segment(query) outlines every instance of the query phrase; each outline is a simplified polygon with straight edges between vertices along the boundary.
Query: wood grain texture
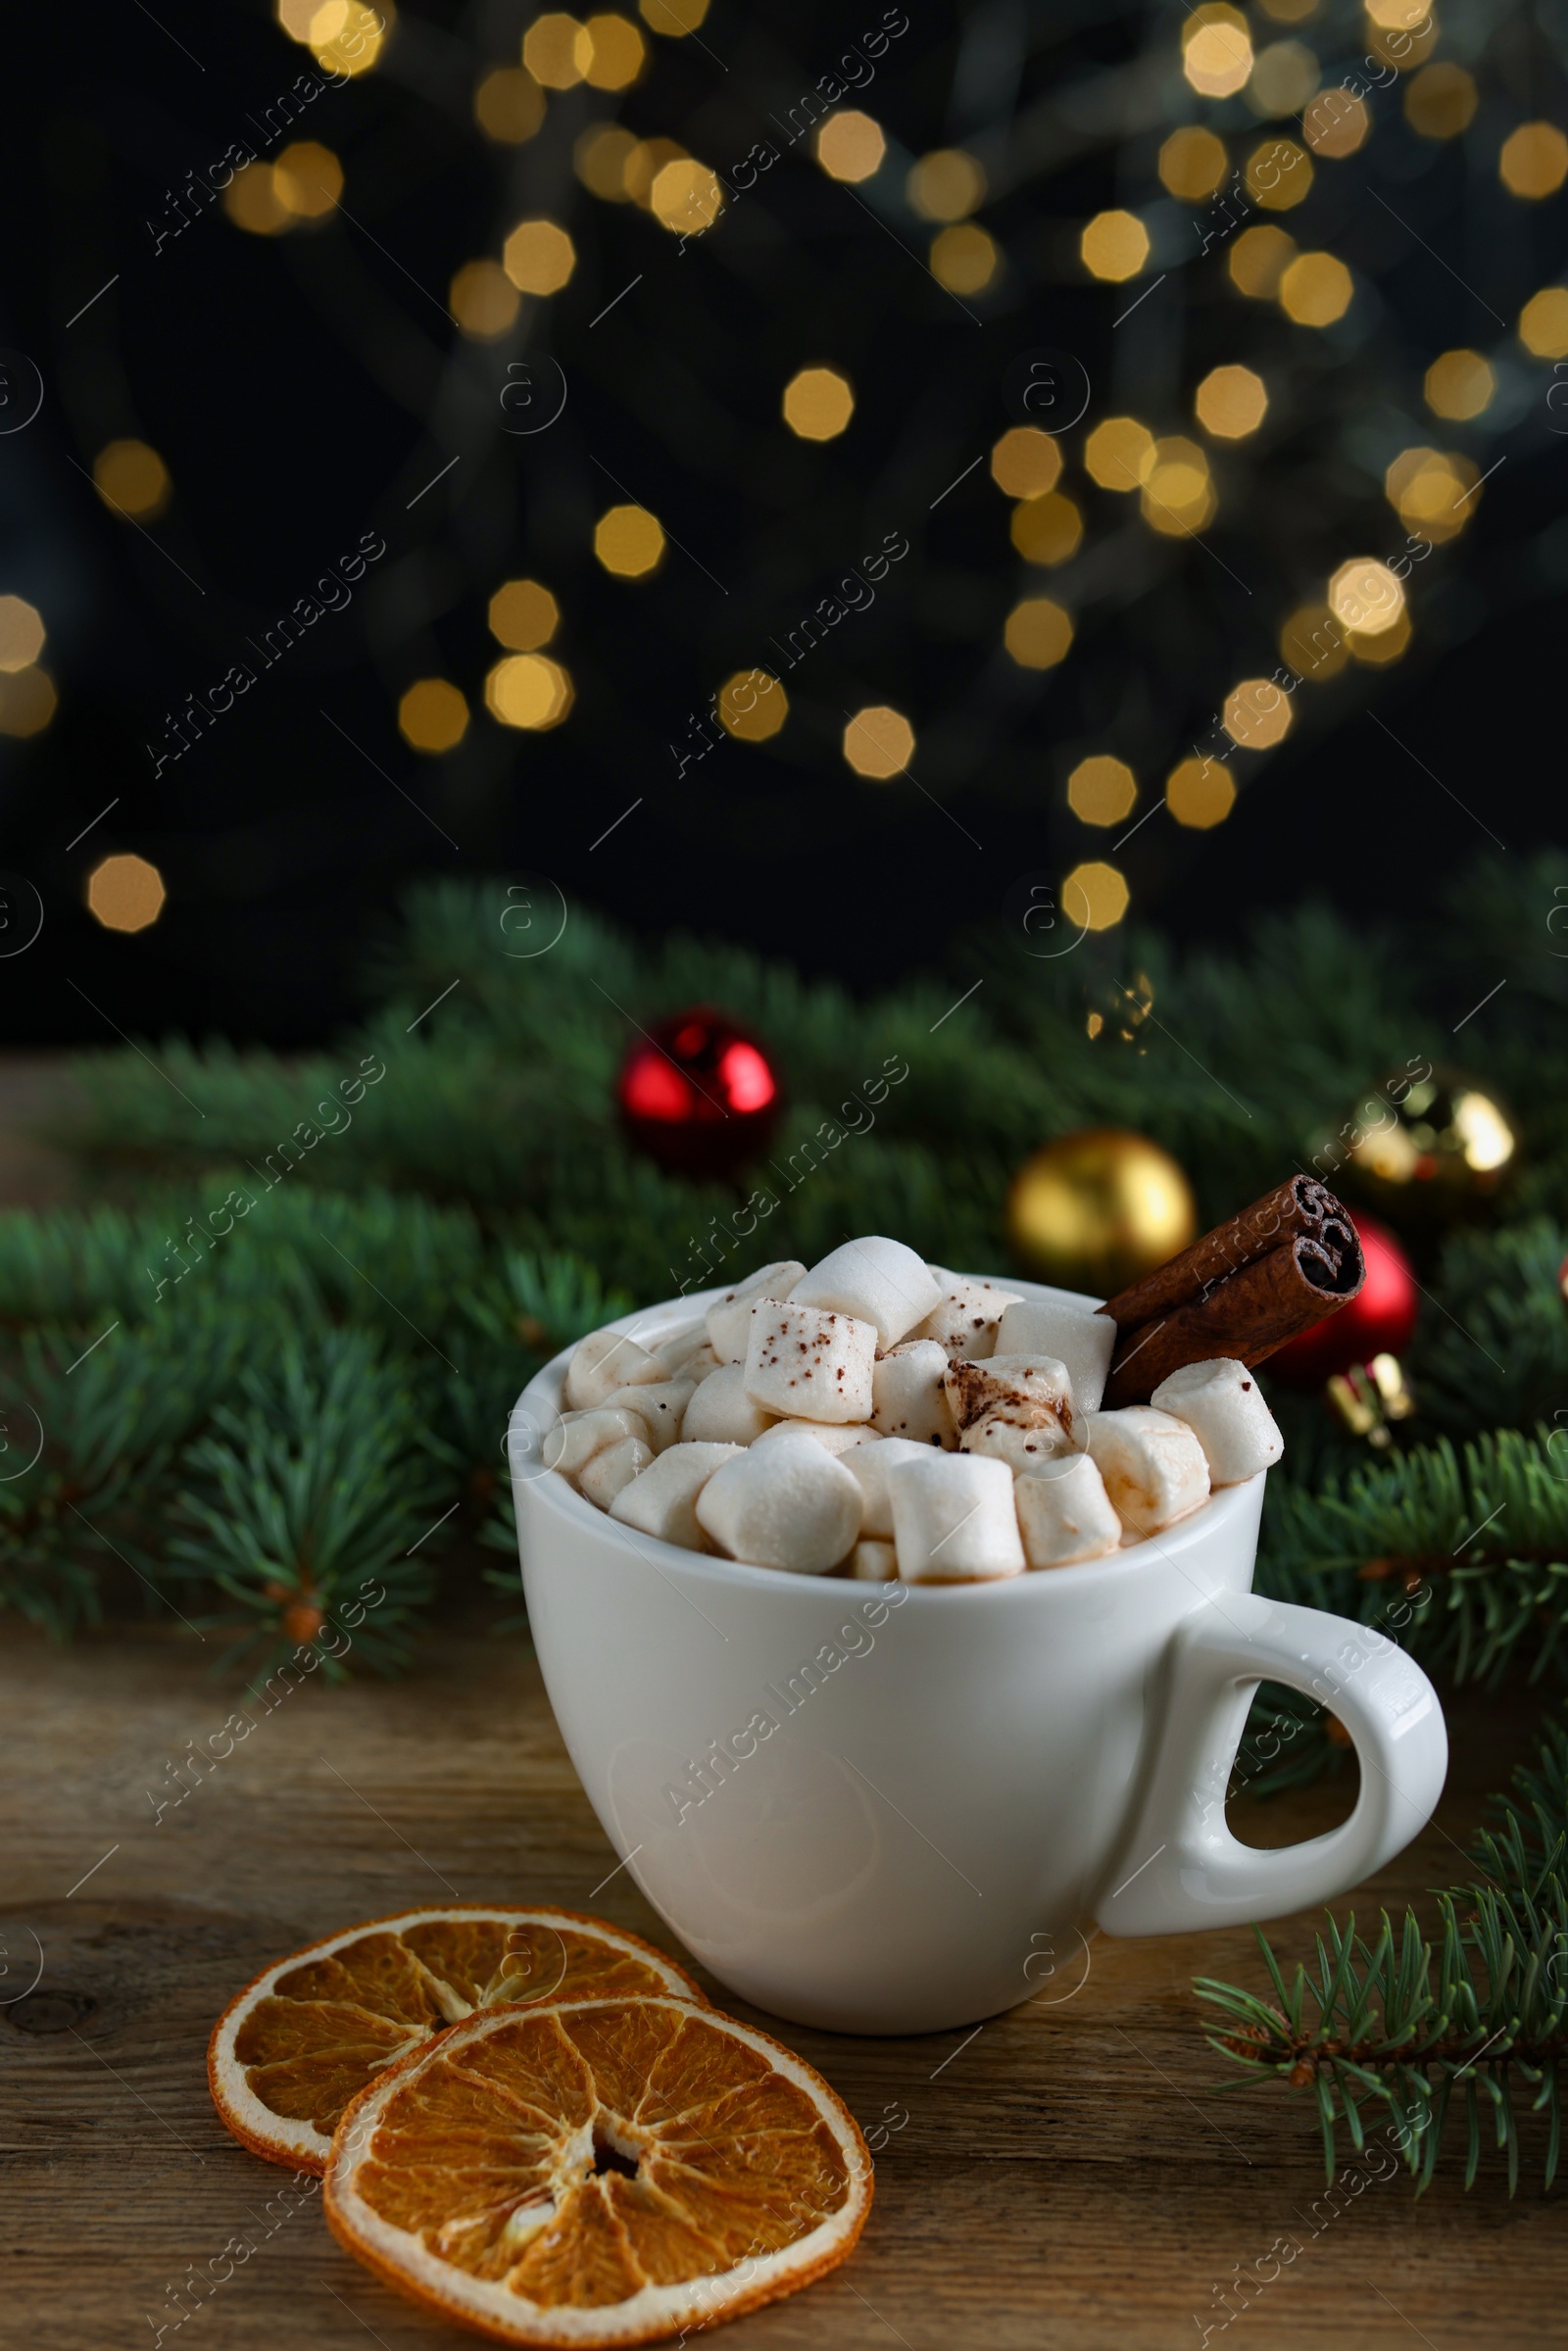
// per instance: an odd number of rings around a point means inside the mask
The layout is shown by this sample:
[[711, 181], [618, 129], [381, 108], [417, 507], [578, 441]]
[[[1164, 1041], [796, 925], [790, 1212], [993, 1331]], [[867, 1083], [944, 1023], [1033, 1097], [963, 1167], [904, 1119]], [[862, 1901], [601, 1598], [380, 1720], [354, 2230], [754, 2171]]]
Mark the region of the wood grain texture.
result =
[[[44, 2351], [151, 2343], [189, 2266], [238, 2265], [163, 2342], [185, 2351], [450, 2346], [476, 2340], [403, 2304], [331, 2243], [316, 2199], [227, 2138], [208, 2102], [203, 2058], [210, 2025], [230, 1994], [267, 1962], [335, 1928], [431, 1898], [562, 1902], [622, 1923], [686, 1959], [614, 1861], [567, 1761], [525, 1641], [477, 1629], [432, 1635], [405, 1684], [301, 1689], [178, 1807], [152, 1821], [167, 1763], [219, 1728], [235, 1700], [187, 1635], [147, 1629], [100, 1634], [64, 1652], [13, 1632], [0, 1657], [5, 1892], [0, 1909], [0, 2140], [7, 2180], [2, 2335]], [[1198, 1936], [1094, 1945], [1088, 1972], [1069, 1955], [1034, 2004], [963, 2035], [874, 2042], [802, 2031], [714, 1996], [796, 2045], [839, 2088], [868, 2132], [887, 2130], [868, 2232], [852, 2262], [817, 2288], [725, 2330], [736, 2351], [1174, 2351], [1201, 2340], [1265, 2346], [1464, 2346], [1553, 2337], [1568, 2289], [1562, 2207], [1528, 2180], [1511, 2206], [1495, 2164], [1469, 2198], [1446, 2180], [1417, 2205], [1402, 2175], [1369, 2183], [1332, 2221], [1311, 2212], [1324, 2180], [1308, 2107], [1250, 2086], [1220, 2100], [1190, 1986], [1195, 1972], [1260, 1980], [1245, 1931]], [[1456, 1763], [1437, 1825], [1356, 1901], [1363, 1914], [1462, 1874], [1461, 1847], [1522, 1744], [1529, 1714], [1517, 1698], [1465, 1697], [1450, 1710]], [[1269, 1844], [1319, 1831], [1346, 1809], [1345, 1784], [1232, 1813], [1240, 1834]], [[1291, 2233], [1301, 2251], [1223, 2335], [1214, 2289]], [[1305, 1950], [1306, 1920], [1277, 1931], [1289, 1948]]]

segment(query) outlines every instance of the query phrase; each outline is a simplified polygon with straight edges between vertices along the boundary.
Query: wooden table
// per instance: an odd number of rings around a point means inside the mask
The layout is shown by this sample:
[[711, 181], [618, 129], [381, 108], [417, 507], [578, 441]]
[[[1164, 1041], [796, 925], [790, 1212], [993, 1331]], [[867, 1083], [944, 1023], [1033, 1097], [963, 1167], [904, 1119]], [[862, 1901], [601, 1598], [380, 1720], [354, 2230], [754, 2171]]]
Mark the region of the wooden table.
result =
[[[150, 1790], [169, 1792], [165, 1767], [220, 1727], [236, 1694], [210, 1677], [207, 1651], [179, 1629], [119, 1628], [59, 1651], [12, 1628], [0, 1656], [5, 1795], [0, 2131], [9, 2176], [0, 2335], [27, 2347], [147, 2345], [173, 2309], [166, 2289], [242, 2235], [256, 2250], [165, 2343], [192, 2347], [428, 2346], [477, 2341], [407, 2306], [336, 2248], [310, 2195], [264, 2215], [264, 2200], [289, 2183], [226, 2137], [208, 2101], [203, 2057], [210, 2025], [230, 1994], [269, 1960], [342, 1925], [430, 1899], [545, 1900], [597, 1911], [673, 1948], [623, 1871], [595, 1894], [614, 1861], [563, 1750], [526, 1639], [468, 1621], [431, 1635], [407, 1682], [300, 1689], [212, 1778], [155, 1825]], [[885, 2129], [872, 2220], [852, 2263], [807, 2294], [742, 2321], [718, 2339], [740, 2351], [940, 2351], [1062, 2346], [1167, 2351], [1222, 2339], [1215, 2288], [1293, 2233], [1301, 2249], [1227, 2334], [1253, 2346], [1489, 2346], [1560, 2336], [1568, 2268], [1561, 2209], [1529, 2180], [1511, 2206], [1495, 2165], [1469, 2197], [1446, 2180], [1417, 2205], [1402, 2175], [1367, 2183], [1337, 2219], [1311, 2216], [1324, 2182], [1314, 2122], [1305, 2102], [1251, 2086], [1219, 2101], [1190, 1984], [1195, 1972], [1260, 1981], [1249, 1935], [1232, 1932], [1167, 1940], [1094, 1943], [1090, 1972], [1064, 1964], [1061, 1992], [963, 2035], [866, 2041], [770, 2025], [830, 2078], [867, 2130]], [[1438, 1822], [1358, 1902], [1363, 1914], [1462, 1874], [1461, 1845], [1523, 1742], [1521, 1702], [1469, 1695], [1450, 1710], [1457, 1762]], [[1344, 1784], [1232, 1813], [1242, 1835], [1275, 1843], [1328, 1827], [1348, 1802]], [[1289, 1949], [1305, 1950], [1305, 1921], [1278, 1931]]]

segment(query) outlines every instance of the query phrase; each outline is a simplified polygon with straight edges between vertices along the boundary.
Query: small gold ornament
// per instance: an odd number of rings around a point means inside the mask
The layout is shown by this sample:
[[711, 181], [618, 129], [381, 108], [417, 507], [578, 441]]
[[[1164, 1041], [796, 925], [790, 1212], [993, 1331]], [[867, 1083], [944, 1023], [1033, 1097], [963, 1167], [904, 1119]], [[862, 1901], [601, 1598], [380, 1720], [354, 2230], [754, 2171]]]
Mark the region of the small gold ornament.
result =
[[1391, 1424], [1412, 1417], [1417, 1408], [1398, 1358], [1388, 1351], [1374, 1355], [1366, 1365], [1352, 1365], [1348, 1372], [1334, 1374], [1327, 1380], [1324, 1395], [1330, 1409], [1350, 1434], [1364, 1439], [1373, 1447], [1384, 1451], [1392, 1445]]
[[1402, 1234], [1419, 1236], [1441, 1231], [1481, 1209], [1512, 1174], [1519, 1153], [1516, 1122], [1489, 1084], [1462, 1071], [1420, 1060], [1370, 1090], [1336, 1135], [1322, 1140], [1311, 1157], [1314, 1172], [1386, 1216]]
[[1195, 1241], [1200, 1229], [1196, 1200], [1176, 1159], [1146, 1137], [1123, 1129], [1094, 1128], [1063, 1136], [1036, 1152], [1016, 1171], [1007, 1198], [1006, 1226], [1009, 1243], [1030, 1271], [1051, 1284], [1109, 1297]]

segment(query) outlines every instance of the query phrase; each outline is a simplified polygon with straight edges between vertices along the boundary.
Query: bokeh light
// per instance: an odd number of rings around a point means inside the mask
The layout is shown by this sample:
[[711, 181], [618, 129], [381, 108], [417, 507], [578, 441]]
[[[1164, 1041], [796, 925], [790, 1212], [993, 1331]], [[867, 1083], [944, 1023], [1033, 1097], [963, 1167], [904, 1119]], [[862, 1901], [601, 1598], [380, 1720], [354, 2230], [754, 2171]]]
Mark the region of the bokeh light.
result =
[[273, 166], [273, 192], [279, 204], [298, 220], [322, 220], [337, 208], [345, 181], [342, 167], [332, 150], [315, 141], [299, 141], [283, 149]]
[[1085, 443], [1084, 460], [1086, 470], [1100, 486], [1125, 495], [1138, 489], [1147, 478], [1154, 463], [1155, 438], [1144, 424], [1132, 417], [1119, 416], [1105, 419], [1092, 430]]
[[1401, 453], [1386, 469], [1385, 493], [1407, 530], [1435, 544], [1456, 537], [1477, 511], [1480, 469], [1469, 458], [1416, 446]]
[[597, 560], [610, 572], [622, 578], [641, 578], [650, 575], [662, 563], [666, 540], [660, 521], [646, 509], [630, 503], [611, 508], [599, 520], [594, 533], [594, 550]]
[[1224, 178], [1229, 162], [1225, 145], [1210, 129], [1198, 125], [1185, 125], [1173, 131], [1159, 148], [1158, 174], [1168, 193], [1188, 201], [1199, 201], [1212, 194]]
[[1096, 755], [1079, 761], [1068, 778], [1067, 801], [1074, 814], [1085, 824], [1105, 828], [1123, 821], [1136, 804], [1138, 789], [1133, 770], [1122, 760], [1106, 755]]
[[1067, 562], [1075, 554], [1084, 534], [1081, 513], [1072, 500], [1058, 492], [1054, 492], [1021, 502], [1014, 509], [1008, 529], [1016, 552], [1032, 564], [1054, 566]]
[[1264, 142], [1249, 156], [1244, 174], [1248, 192], [1262, 211], [1292, 210], [1307, 196], [1313, 181], [1312, 167], [1304, 151], [1293, 140], [1278, 138]]
[[1118, 870], [1103, 860], [1090, 860], [1077, 864], [1062, 882], [1061, 904], [1069, 918], [1081, 922], [1086, 929], [1097, 932], [1112, 928], [1124, 918], [1131, 899], [1127, 884]]
[[1413, 634], [1408, 611], [1398, 613], [1390, 628], [1373, 631], [1351, 629], [1347, 631], [1346, 646], [1351, 659], [1364, 665], [1385, 666], [1396, 661], [1406, 650]]
[[45, 625], [36, 608], [16, 594], [0, 595], [0, 672], [17, 673], [36, 662], [45, 642]]
[[1252, 678], [1242, 681], [1226, 696], [1221, 716], [1222, 726], [1240, 748], [1256, 751], [1272, 748], [1285, 738], [1291, 727], [1293, 710], [1289, 696], [1269, 678]]
[[1503, 184], [1515, 197], [1537, 202], [1557, 192], [1568, 175], [1568, 137], [1556, 125], [1544, 121], [1519, 125], [1502, 144], [1497, 168]]
[[867, 706], [852, 716], [845, 727], [842, 740], [843, 756], [854, 771], [871, 779], [884, 780], [907, 768], [915, 750], [915, 736], [909, 721], [899, 711], [887, 706]]
[[1121, 282], [1136, 276], [1146, 264], [1152, 246], [1148, 231], [1135, 214], [1120, 209], [1099, 213], [1084, 226], [1079, 243], [1082, 261], [1092, 275], [1103, 281]]
[[931, 241], [929, 267], [938, 283], [956, 294], [978, 294], [992, 281], [1000, 262], [999, 249], [987, 230], [977, 223], [968, 220], [943, 229]]
[[1461, 348], [1443, 353], [1427, 369], [1424, 381], [1424, 397], [1432, 413], [1451, 420], [1467, 420], [1483, 413], [1490, 404], [1495, 389], [1495, 378], [1489, 363], [1473, 349]]
[[1310, 603], [1299, 607], [1285, 620], [1278, 643], [1282, 659], [1298, 675], [1312, 683], [1325, 683], [1345, 667], [1348, 658], [1345, 630], [1326, 603]]
[[57, 707], [57, 695], [52, 679], [41, 668], [29, 664], [0, 675], [0, 734], [15, 738], [28, 738], [47, 728]]
[[1181, 435], [1157, 440], [1141, 491], [1141, 514], [1148, 524], [1162, 535], [1190, 535], [1202, 529], [1213, 517], [1217, 505], [1205, 455], [1198, 445]]
[[925, 220], [941, 222], [955, 222], [965, 219], [983, 204], [988, 187], [985, 172], [975, 157], [957, 148], [934, 151], [919, 158], [907, 172], [906, 187], [910, 206]]
[[1302, 113], [1302, 134], [1312, 153], [1327, 160], [1341, 160], [1360, 150], [1371, 130], [1371, 117], [1363, 96], [1352, 96], [1344, 87], [1337, 86], [1314, 97]]
[[1268, 407], [1268, 393], [1259, 375], [1242, 365], [1226, 365], [1213, 368], [1199, 385], [1195, 397], [1195, 411], [1200, 424], [1214, 438], [1241, 439], [1254, 432], [1262, 422]]
[[459, 746], [467, 730], [469, 714], [466, 700], [458, 687], [443, 679], [426, 677], [410, 686], [400, 700], [398, 713], [399, 729], [413, 748], [430, 754], [443, 754]]
[[727, 733], [737, 740], [756, 743], [770, 740], [782, 729], [789, 711], [788, 698], [781, 683], [765, 671], [755, 669], [733, 674], [719, 690], [716, 701], [718, 718]]
[[693, 32], [705, 22], [710, 0], [639, 0], [639, 13], [654, 31], [665, 37], [680, 38]]
[[566, 232], [549, 219], [535, 219], [521, 221], [506, 239], [503, 249], [503, 266], [507, 275], [520, 292], [543, 296], [557, 292], [569, 280], [575, 266], [575, 247]]
[[1280, 281], [1278, 300], [1293, 322], [1321, 328], [1334, 323], [1347, 313], [1353, 295], [1353, 280], [1345, 264], [1329, 252], [1317, 251], [1302, 253], [1286, 268]]
[[560, 610], [556, 597], [538, 581], [522, 578], [506, 581], [491, 597], [487, 615], [490, 632], [503, 647], [519, 652], [535, 652], [551, 642], [560, 623]]
[[166, 887], [157, 867], [137, 855], [122, 854], [104, 857], [88, 877], [85, 895], [88, 908], [103, 927], [125, 933], [136, 933], [156, 922], [166, 901]]
[[1022, 600], [1009, 614], [1003, 634], [1005, 650], [1016, 664], [1041, 671], [1056, 665], [1065, 658], [1073, 639], [1073, 628], [1070, 616], [1061, 606], [1051, 599], [1042, 597]]
[[1428, 3], [1418, 7], [1403, 9], [1405, 22], [1402, 25], [1385, 27], [1369, 16], [1364, 28], [1366, 46], [1371, 58], [1400, 73], [1412, 73], [1423, 65], [1436, 45], [1440, 30], [1435, 11]]
[[617, 91], [627, 89], [639, 79], [647, 64], [648, 52], [644, 37], [637, 25], [621, 15], [609, 13], [590, 17], [585, 27], [590, 51], [584, 77], [593, 88]]
[[1061, 454], [1055, 439], [1036, 426], [1021, 426], [1005, 431], [993, 446], [990, 470], [1000, 489], [1009, 498], [1024, 499], [1043, 495], [1054, 487], [1061, 472]]
[[1226, 768], [1214, 761], [1191, 758], [1179, 762], [1165, 782], [1165, 804], [1172, 817], [1183, 826], [1198, 830], [1210, 829], [1227, 818], [1236, 801], [1236, 788]]
[[649, 193], [649, 208], [664, 227], [674, 234], [701, 234], [716, 220], [725, 203], [724, 191], [712, 168], [689, 156], [680, 156], [662, 165], [655, 174]]
[[1201, 96], [1220, 98], [1232, 96], [1244, 88], [1253, 69], [1253, 52], [1247, 19], [1238, 9], [1207, 0], [1204, 4], [1190, 9], [1182, 30], [1183, 72], [1191, 87]]
[[800, 370], [785, 387], [781, 402], [782, 414], [791, 430], [802, 438], [821, 442], [837, 437], [847, 428], [855, 410], [854, 392], [847, 378], [831, 367], [813, 367]]
[[625, 177], [629, 161], [639, 145], [636, 135], [618, 123], [594, 123], [578, 135], [573, 148], [573, 169], [578, 179], [590, 192], [606, 201], [624, 202], [630, 199]]
[[354, 76], [372, 71], [397, 22], [393, 0], [377, 0], [373, 8], [360, 0], [326, 0], [311, 12], [306, 39], [318, 64], [335, 74]]
[[545, 119], [546, 103], [543, 90], [529, 72], [520, 67], [500, 67], [486, 73], [476, 86], [473, 100], [475, 118], [484, 134], [497, 143], [519, 145], [537, 134]]
[[592, 44], [585, 25], [567, 13], [548, 12], [536, 18], [523, 35], [521, 47], [522, 65], [544, 88], [561, 91], [574, 87], [584, 79], [592, 57]]
[[221, 195], [225, 214], [234, 224], [250, 234], [270, 235], [281, 233], [295, 225], [295, 217], [282, 202], [275, 189], [271, 165], [256, 161], [238, 170]]
[[495, 664], [485, 680], [486, 705], [494, 717], [507, 726], [532, 731], [544, 731], [562, 722], [570, 710], [574, 692], [567, 672], [557, 661], [539, 653], [509, 655]]
[[1425, 66], [1406, 86], [1403, 97], [1403, 111], [1408, 124], [1420, 136], [1439, 141], [1457, 137], [1467, 128], [1476, 109], [1479, 97], [1473, 77], [1463, 67], [1446, 61]]
[[464, 265], [452, 277], [449, 289], [449, 308], [464, 334], [474, 340], [494, 340], [508, 334], [515, 323], [521, 309], [521, 297], [499, 264], [490, 259], [479, 259]]
[[154, 448], [139, 439], [123, 439], [111, 442], [94, 459], [93, 481], [106, 505], [125, 516], [144, 521], [161, 514], [169, 501], [172, 486], [164, 460]]
[[1230, 277], [1240, 292], [1251, 299], [1273, 299], [1278, 293], [1284, 272], [1296, 257], [1296, 243], [1287, 231], [1265, 223], [1243, 231], [1231, 248], [1228, 266]]
[[672, 140], [661, 137], [635, 142], [624, 164], [623, 186], [625, 195], [642, 209], [651, 211], [653, 189], [659, 175], [670, 162], [689, 161], [685, 150]]
[[1394, 629], [1404, 611], [1405, 599], [1403, 585], [1388, 566], [1371, 557], [1357, 557], [1339, 567], [1330, 580], [1327, 600], [1332, 613], [1346, 631], [1348, 639], [1373, 637]]
[[1541, 290], [1526, 303], [1520, 314], [1517, 332], [1522, 343], [1534, 356], [1552, 359], [1568, 356], [1568, 287], [1550, 286]]
[[1321, 72], [1317, 55], [1301, 41], [1287, 39], [1270, 44], [1257, 53], [1246, 93], [1249, 106], [1260, 116], [1279, 118], [1301, 112], [1319, 86]]
[[858, 184], [872, 176], [884, 162], [887, 141], [879, 124], [865, 113], [855, 110], [843, 110], [832, 115], [816, 131], [814, 146], [819, 167], [830, 176], [842, 182]]

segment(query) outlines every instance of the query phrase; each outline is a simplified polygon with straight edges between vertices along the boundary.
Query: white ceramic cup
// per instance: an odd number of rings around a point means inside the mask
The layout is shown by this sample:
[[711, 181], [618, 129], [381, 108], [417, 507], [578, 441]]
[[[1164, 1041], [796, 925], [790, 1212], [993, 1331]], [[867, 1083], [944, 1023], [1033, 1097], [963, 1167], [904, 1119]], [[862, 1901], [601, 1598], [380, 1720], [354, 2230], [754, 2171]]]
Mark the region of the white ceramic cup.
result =
[[[986, 1585], [930, 1589], [798, 1576], [682, 1550], [611, 1520], [541, 1463], [540, 1445], [560, 1410], [565, 1352], [529, 1384], [513, 1415], [509, 1445], [529, 1625], [557, 1719], [589, 1799], [627, 1871], [684, 1945], [737, 1994], [793, 2022], [860, 2033], [907, 2033], [964, 2026], [1031, 1998], [1064, 1998], [1088, 1970], [1088, 1934], [1155, 1935], [1265, 1919], [1334, 1899], [1386, 1863], [1426, 1824], [1443, 1787], [1448, 1749], [1440, 1704], [1427, 1678], [1395, 1643], [1348, 1620], [1250, 1592], [1264, 1476], [1221, 1491], [1190, 1518], [1108, 1558]], [[1351, 1817], [1326, 1836], [1269, 1851], [1242, 1845], [1226, 1827], [1225, 1792], [1253, 1690], [1265, 1677], [1319, 1698], [1348, 1728], [1360, 1759], [1361, 1788]], [[657, 1345], [719, 1292], [642, 1310], [614, 1326]], [[1017, 1281], [1028, 1297], [1069, 1296]]]

